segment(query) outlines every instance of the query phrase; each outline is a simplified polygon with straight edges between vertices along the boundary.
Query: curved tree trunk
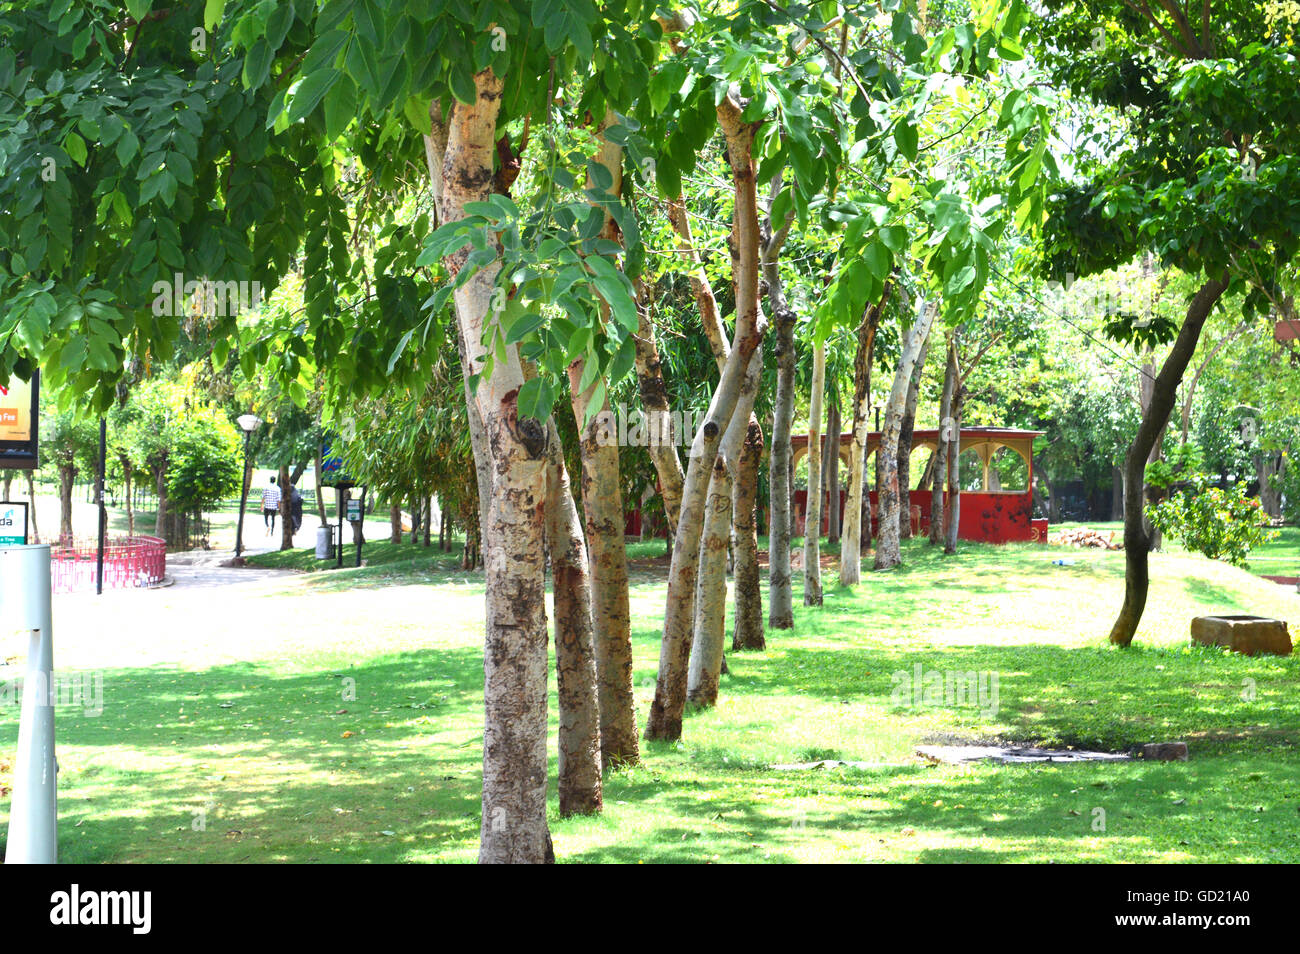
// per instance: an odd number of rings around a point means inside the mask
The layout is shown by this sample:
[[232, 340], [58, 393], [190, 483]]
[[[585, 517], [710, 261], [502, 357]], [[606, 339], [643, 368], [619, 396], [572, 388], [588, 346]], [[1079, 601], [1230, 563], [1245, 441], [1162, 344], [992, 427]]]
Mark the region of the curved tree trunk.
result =
[[766, 327], [758, 308], [759, 236], [753, 143], [757, 123], [741, 123], [741, 107], [729, 95], [717, 107], [720, 123], [726, 135], [735, 196], [732, 236], [738, 273], [732, 277], [736, 292], [736, 333], [703, 427], [696, 435], [684, 483], [681, 515], [675, 538], [667, 591], [665, 619], [656, 689], [646, 727], [646, 738], [674, 741], [680, 738], [687, 691], [687, 670], [694, 625], [694, 604], [706, 492], [722, 437], [731, 422], [751, 360], [760, 345]]
[[1145, 468], [1151, 454], [1166, 426], [1175, 402], [1178, 385], [1195, 351], [1204, 323], [1226, 288], [1226, 279], [1210, 279], [1203, 284], [1189, 305], [1186, 316], [1169, 354], [1151, 385], [1150, 399], [1125, 460], [1125, 521], [1124, 536], [1126, 573], [1125, 598], [1109, 636], [1110, 643], [1124, 647], [1130, 646], [1144, 610], [1149, 588], [1148, 561], [1149, 536], [1145, 526]]
[[876, 570], [889, 569], [901, 564], [900, 536], [899, 446], [907, 396], [913, 370], [929, 332], [937, 309], [931, 303], [922, 301], [912, 325], [907, 331], [887, 403], [877, 459], [879, 495], [878, 499], [879, 529], [874, 566]]
[[593, 586], [580, 522], [560, 448], [560, 439], [553, 420], [550, 424], [547, 454], [548, 480], [547, 533], [554, 583], [556, 677], [559, 714], [558, 753], [558, 783], [560, 815], [598, 813], [602, 807], [601, 708], [597, 685], [597, 651], [593, 629]]
[[886, 285], [880, 302], [870, 306], [858, 328], [854, 370], [853, 427], [853, 438], [851, 443], [848, 488], [845, 506], [845, 522], [840, 561], [840, 581], [842, 585], [857, 585], [860, 581], [861, 554], [867, 534], [863, 534], [866, 467], [866, 450], [870, 425], [870, 379], [875, 337], [883, 311], [887, 304], [892, 286]]
[[825, 374], [825, 345], [819, 342], [815, 344], [810, 403], [810, 421], [808, 434], [807, 455], [808, 464], [806, 517], [804, 531], [804, 595], [803, 602], [805, 606], [818, 606], [823, 604], [819, 544], [822, 518], [821, 439], [822, 415]]
[[703, 706], [716, 705], [723, 653], [726, 622], [726, 574], [727, 554], [732, 515], [732, 479], [722, 455], [717, 456], [710, 483], [700, 547], [701, 553], [697, 586], [695, 631], [689, 667], [688, 698], [691, 703]]

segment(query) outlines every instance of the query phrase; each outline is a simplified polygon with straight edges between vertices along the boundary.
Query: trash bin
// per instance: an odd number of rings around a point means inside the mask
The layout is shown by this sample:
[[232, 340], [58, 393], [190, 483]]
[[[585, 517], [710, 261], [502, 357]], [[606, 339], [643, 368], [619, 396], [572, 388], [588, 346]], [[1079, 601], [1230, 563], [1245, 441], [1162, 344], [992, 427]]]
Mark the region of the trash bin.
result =
[[317, 529], [315, 554], [317, 559], [322, 560], [332, 559], [334, 555], [334, 526], [324, 526]]

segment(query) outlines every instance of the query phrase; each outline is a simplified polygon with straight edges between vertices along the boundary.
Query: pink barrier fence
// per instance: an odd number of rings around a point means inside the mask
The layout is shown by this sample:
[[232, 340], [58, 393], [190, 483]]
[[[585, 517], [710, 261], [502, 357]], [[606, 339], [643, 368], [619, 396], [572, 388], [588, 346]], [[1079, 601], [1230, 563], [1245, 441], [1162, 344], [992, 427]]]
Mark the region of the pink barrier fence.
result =
[[[126, 588], [152, 585], [164, 582], [166, 569], [166, 542], [161, 538], [137, 535], [132, 537], [122, 537], [107, 540], [104, 551], [104, 588]], [[95, 543], [75, 543], [71, 546], [55, 545], [51, 548], [52, 590], [56, 593], [84, 592], [95, 588], [97, 564], [97, 547]]]

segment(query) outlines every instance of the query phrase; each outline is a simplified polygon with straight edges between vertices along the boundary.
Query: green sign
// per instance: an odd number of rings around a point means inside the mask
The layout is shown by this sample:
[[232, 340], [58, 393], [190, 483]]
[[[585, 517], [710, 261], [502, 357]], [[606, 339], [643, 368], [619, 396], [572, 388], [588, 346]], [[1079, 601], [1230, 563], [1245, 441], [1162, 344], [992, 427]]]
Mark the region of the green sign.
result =
[[0, 546], [27, 545], [27, 538], [28, 504], [24, 502], [0, 502]]
[[362, 519], [361, 510], [361, 501], [357, 498], [350, 498], [347, 502], [346, 508], [347, 514], [347, 518], [349, 522], [358, 522]]

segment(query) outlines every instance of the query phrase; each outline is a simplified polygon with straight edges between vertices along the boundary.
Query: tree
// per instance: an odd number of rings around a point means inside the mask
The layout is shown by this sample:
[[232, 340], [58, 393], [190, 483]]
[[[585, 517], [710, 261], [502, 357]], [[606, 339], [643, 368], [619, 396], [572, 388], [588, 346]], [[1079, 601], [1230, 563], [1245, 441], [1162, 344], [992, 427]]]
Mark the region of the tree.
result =
[[1108, 333], [1137, 347], [1173, 342], [1150, 386], [1150, 397], [1125, 462], [1125, 600], [1110, 633], [1110, 642], [1127, 647], [1135, 635], [1147, 600], [1150, 533], [1144, 522], [1145, 470], [1175, 404], [1177, 392], [1209, 316], [1225, 294], [1241, 291], [1246, 315], [1259, 314], [1280, 297], [1278, 282], [1293, 262], [1300, 242], [1300, 212], [1273, 197], [1295, 192], [1300, 166], [1295, 160], [1300, 134], [1294, 123], [1282, 120], [1300, 105], [1300, 92], [1293, 81], [1293, 41], [1268, 25], [1263, 11], [1252, 2], [1208, 4], [1195, 19], [1173, 6], [1157, 9], [1116, 0], [1051, 0], [1043, 31], [1043, 56], [1057, 82], [1088, 101], [1115, 111], [1083, 128], [1089, 145], [1073, 181], [1056, 193], [1048, 228], [1047, 260], [1053, 277], [1094, 274], [1149, 251], [1164, 263], [1199, 278], [1199, 287], [1189, 300], [1182, 321], [1113, 321]]

